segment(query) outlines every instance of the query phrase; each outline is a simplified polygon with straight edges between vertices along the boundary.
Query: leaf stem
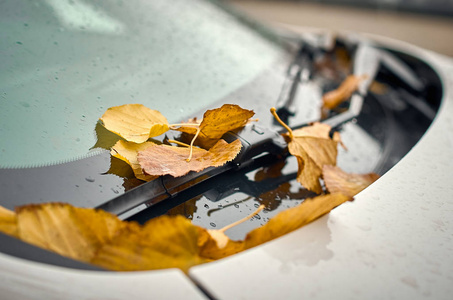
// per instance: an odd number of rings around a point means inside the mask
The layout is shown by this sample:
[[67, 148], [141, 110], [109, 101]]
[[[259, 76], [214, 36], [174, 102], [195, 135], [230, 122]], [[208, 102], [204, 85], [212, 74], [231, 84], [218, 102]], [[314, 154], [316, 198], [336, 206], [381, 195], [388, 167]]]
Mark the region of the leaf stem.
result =
[[189, 147], [190, 147], [189, 157], [185, 160], [188, 162], [192, 159], [193, 151], [193, 146], [194, 142], [198, 136], [201, 130], [200, 128], [197, 128], [197, 131], [194, 137], [191, 142]]
[[174, 124], [170, 124], [169, 125], [168, 124], [169, 128], [181, 126], [191, 126], [198, 127], [201, 125], [198, 123], [178, 123]]
[[286, 124], [282, 121], [276, 112], [276, 108], [274, 107], [273, 106], [270, 110], [275, 119], [288, 131], [289, 136], [292, 141], [293, 137], [293, 132], [291, 128]]
[[167, 141], [170, 143], [172, 143], [182, 146], [186, 147], [190, 147], [190, 145], [176, 140], [168, 139]]
[[222, 228], [217, 231], [219, 231], [223, 233], [229, 229], [242, 223], [252, 218], [264, 209], [265, 207], [262, 203], [257, 209], [256, 211], [240, 220], [237, 221]]

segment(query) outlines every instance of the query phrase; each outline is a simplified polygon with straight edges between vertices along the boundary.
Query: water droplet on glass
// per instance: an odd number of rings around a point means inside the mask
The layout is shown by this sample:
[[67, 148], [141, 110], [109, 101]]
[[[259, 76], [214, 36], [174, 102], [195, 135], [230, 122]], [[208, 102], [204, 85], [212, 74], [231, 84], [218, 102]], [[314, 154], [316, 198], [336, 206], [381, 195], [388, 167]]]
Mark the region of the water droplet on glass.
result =
[[199, 219], [202, 217], [198, 216], [195, 218]]
[[212, 222], [209, 224], [213, 227], [216, 227], [216, 224]]
[[209, 209], [209, 205], [207, 203], [206, 205], [205, 203], [204, 208]]
[[253, 217], [259, 220], [262, 219], [260, 218], [262, 217], [258, 214]]
[[95, 182], [95, 179], [91, 177], [87, 177], [84, 179], [88, 182]]
[[117, 189], [113, 188], [110, 189], [114, 192], [112, 193], [119, 194], [119, 191]]
[[239, 205], [238, 204], [234, 204], [235, 209], [236, 208], [239, 208]]
[[260, 206], [258, 203], [254, 203], [254, 207], [257, 208]]

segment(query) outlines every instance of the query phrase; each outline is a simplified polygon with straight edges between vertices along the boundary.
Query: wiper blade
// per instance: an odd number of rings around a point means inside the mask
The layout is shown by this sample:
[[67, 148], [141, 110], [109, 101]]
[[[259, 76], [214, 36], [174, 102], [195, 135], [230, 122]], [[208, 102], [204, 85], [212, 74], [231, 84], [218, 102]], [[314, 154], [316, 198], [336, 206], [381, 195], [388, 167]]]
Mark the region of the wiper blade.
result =
[[180, 193], [198, 184], [225, 172], [234, 169], [240, 169], [245, 167], [253, 162], [255, 158], [263, 153], [279, 156], [286, 156], [286, 143], [280, 133], [260, 126], [256, 124], [248, 124], [242, 128], [226, 133], [222, 138], [229, 142], [238, 139], [242, 142], [242, 148], [235, 160], [220, 167], [210, 167], [199, 172], [193, 172], [181, 177], [173, 177], [169, 175], [163, 176], [149, 182], [146, 182], [135, 188], [97, 207], [117, 215], [124, 219], [148, 207], [175, 196]]

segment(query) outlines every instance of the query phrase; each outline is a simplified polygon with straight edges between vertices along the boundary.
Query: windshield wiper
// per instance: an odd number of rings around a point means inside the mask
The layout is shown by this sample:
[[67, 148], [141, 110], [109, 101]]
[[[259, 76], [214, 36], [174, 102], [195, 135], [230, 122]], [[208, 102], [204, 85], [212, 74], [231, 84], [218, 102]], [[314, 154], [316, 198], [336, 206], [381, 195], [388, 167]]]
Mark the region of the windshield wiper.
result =
[[[242, 149], [235, 160], [221, 167], [211, 167], [199, 172], [192, 172], [182, 177], [162, 176], [152, 181], [144, 183], [137, 187], [97, 207], [117, 215], [124, 219], [129, 217], [145, 209], [188, 190], [218, 175], [231, 170], [238, 170], [253, 164], [258, 159], [264, 155], [268, 155], [277, 159], [282, 159], [288, 155], [286, 143], [280, 133], [269, 128], [264, 128], [256, 124], [249, 124], [242, 128], [226, 133], [222, 138], [228, 142], [238, 139], [242, 142]], [[360, 43], [355, 51], [354, 68], [354, 75], [360, 76], [367, 73], [368, 78], [363, 81], [357, 92], [352, 95], [348, 110], [338, 114], [321, 121], [335, 128], [359, 115], [369, 86], [378, 72], [382, 57], [388, 57], [387, 53], [382, 54], [383, 50], [378, 49], [366, 43]], [[289, 68], [288, 76], [279, 99], [280, 113], [289, 117], [295, 113], [295, 106], [294, 97], [299, 85], [310, 84], [309, 77], [309, 63], [311, 54], [303, 44]], [[300, 124], [292, 128], [299, 128], [308, 124]]]

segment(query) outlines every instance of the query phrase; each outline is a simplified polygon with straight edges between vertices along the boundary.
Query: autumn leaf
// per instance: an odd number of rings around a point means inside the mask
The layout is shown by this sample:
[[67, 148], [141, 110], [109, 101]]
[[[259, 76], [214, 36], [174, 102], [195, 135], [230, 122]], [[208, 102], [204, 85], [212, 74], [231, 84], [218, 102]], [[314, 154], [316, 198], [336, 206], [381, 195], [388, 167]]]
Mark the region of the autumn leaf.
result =
[[280, 213], [263, 226], [250, 232], [244, 241], [233, 241], [224, 234], [226, 230], [251, 217], [259, 211], [220, 230], [207, 230], [192, 224], [191, 221], [181, 216], [160, 216], [149, 221], [143, 226], [133, 222], [120, 221], [116, 216], [100, 210], [74, 207], [68, 204], [55, 203], [20, 206], [14, 213], [0, 207], [0, 230], [9, 234], [7, 224], [14, 224], [14, 218], [17, 226], [17, 237], [24, 241], [65, 256], [112, 270], [121, 271], [151, 270], [167, 268], [179, 268], [187, 273], [190, 267], [225, 257], [266, 242], [298, 228], [316, 219], [351, 198], [340, 194], [329, 194], [306, 200], [298, 206]]
[[204, 258], [199, 255], [198, 239], [200, 234], [200, 228], [194, 225], [187, 219], [181, 216], [161, 216], [147, 222], [143, 227], [138, 226], [128, 226], [123, 230], [109, 243], [104, 244], [97, 252], [96, 256], [92, 259], [91, 263], [109, 269], [119, 271], [150, 270], [169, 268], [179, 268], [186, 272], [191, 267], [211, 260]]
[[16, 210], [17, 217], [18, 237], [24, 241], [42, 248], [50, 250], [64, 256], [86, 262], [90, 261], [98, 247], [111, 239], [119, 229], [126, 225], [115, 216], [104, 211], [91, 209], [77, 208], [68, 204], [58, 203], [48, 203], [50, 204], [30, 205], [22, 206]]
[[379, 175], [374, 173], [362, 174], [347, 173], [342, 170], [338, 167], [325, 165], [323, 168], [323, 176], [325, 184], [329, 192], [333, 193], [337, 193], [339, 192], [352, 197], [357, 194], [379, 178]]
[[150, 142], [146, 142], [138, 144], [136, 143], [119, 140], [112, 148], [110, 153], [113, 156], [124, 161], [130, 165], [136, 177], [141, 180], [148, 181], [153, 180], [157, 178], [157, 176], [148, 175], [143, 173], [142, 168], [139, 163], [137, 158], [138, 152], [144, 150], [149, 147], [156, 144]]
[[246, 237], [244, 243], [244, 249], [248, 249], [254, 247], [263, 243], [284, 235], [307, 224], [329, 212], [334, 208], [343, 203], [352, 200], [352, 198], [339, 193], [323, 195], [312, 198], [305, 199], [302, 203], [295, 207], [284, 210], [272, 218], [263, 226], [249, 232]]
[[179, 147], [164, 145], [159, 145], [153, 144], [146, 149], [138, 152], [137, 160], [145, 173], [151, 175], [159, 176], [168, 174], [174, 177], [180, 177], [192, 171], [198, 172], [209, 167], [216, 167], [224, 165], [225, 163], [234, 159], [241, 150], [242, 144], [238, 139], [229, 144], [223, 140], [219, 140], [209, 151], [199, 148], [194, 148], [191, 161], [185, 161], [189, 155], [190, 149], [186, 147]]
[[17, 229], [17, 218], [15, 213], [1, 206], [0, 207], [0, 231], [12, 236], [16, 237], [18, 236]]
[[100, 119], [108, 130], [117, 134], [128, 141], [138, 143], [142, 143], [153, 137], [158, 136], [169, 130], [169, 125], [166, 118], [158, 111], [150, 109], [140, 104], [128, 104], [109, 108]]
[[346, 78], [337, 89], [326, 93], [323, 97], [323, 107], [329, 109], [333, 109], [343, 102], [350, 98], [352, 94], [356, 91], [361, 81], [368, 76], [360, 76], [350, 75], [346, 77]]
[[336, 165], [337, 145], [340, 140], [338, 132], [331, 139], [329, 133], [331, 129], [329, 125], [318, 123], [313, 124], [294, 131], [281, 121], [276, 112], [275, 108], [271, 108], [271, 112], [274, 116], [289, 132], [286, 136], [289, 140], [288, 145], [289, 152], [297, 158], [298, 166], [298, 171], [297, 180], [306, 188], [319, 194], [323, 191], [319, 180], [322, 174], [322, 169], [324, 165]]
[[235, 241], [231, 240], [220, 232], [208, 232], [201, 236], [200, 243], [202, 256], [211, 259], [220, 259], [226, 257], [262, 244], [284, 235], [301, 227], [315, 220], [341, 204], [352, 199], [351, 197], [338, 193], [334, 193], [305, 199], [302, 203], [295, 207], [282, 211], [272, 218], [263, 226], [249, 232], [244, 240], [240, 241]]
[[206, 111], [201, 122], [200, 122], [195, 119], [190, 120], [187, 124], [193, 124], [199, 126], [183, 126], [174, 129], [176, 130], [195, 135], [199, 131], [200, 138], [208, 141], [211, 140], [216, 141], [222, 137], [227, 132], [246, 125], [254, 114], [255, 113], [251, 110], [244, 109], [237, 105], [229, 104], [224, 104], [222, 107]]

